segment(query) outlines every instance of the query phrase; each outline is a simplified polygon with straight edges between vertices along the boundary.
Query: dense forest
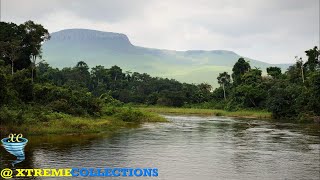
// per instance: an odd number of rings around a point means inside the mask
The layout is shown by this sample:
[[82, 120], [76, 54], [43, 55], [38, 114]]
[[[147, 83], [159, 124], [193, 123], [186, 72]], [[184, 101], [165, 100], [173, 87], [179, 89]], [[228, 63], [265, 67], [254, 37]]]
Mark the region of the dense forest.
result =
[[12, 23], [0, 22], [0, 122], [14, 122], [18, 123], [27, 117], [45, 119], [48, 114], [55, 114], [59, 113], [77, 116], [101, 116], [103, 107], [108, 106], [122, 106], [129, 103], [136, 104], [182, 107], [225, 109], [229, 111], [235, 111], [243, 109], [257, 109], [270, 111], [275, 119], [283, 119], [295, 121], [311, 121], [320, 115], [320, 72], [319, 49], [315, 47], [305, 51], [307, 59], [296, 58], [296, 63], [289, 67], [287, 71], [282, 73], [279, 67], [270, 67], [265, 70], [268, 74], [264, 75], [261, 69], [251, 67], [249, 62], [241, 57], [234, 66], [231, 75], [225, 72], [221, 73], [217, 79], [221, 87], [214, 89], [207, 83], [197, 84], [182, 83], [172, 79], [153, 77], [145, 73], [126, 71], [115, 65], [110, 67], [98, 66], [89, 68], [84, 59], [80, 61], [73, 67], [67, 67], [60, 69], [52, 67], [41, 58], [41, 46], [44, 41], [50, 40], [50, 35], [42, 25], [29, 21], [19, 25]]

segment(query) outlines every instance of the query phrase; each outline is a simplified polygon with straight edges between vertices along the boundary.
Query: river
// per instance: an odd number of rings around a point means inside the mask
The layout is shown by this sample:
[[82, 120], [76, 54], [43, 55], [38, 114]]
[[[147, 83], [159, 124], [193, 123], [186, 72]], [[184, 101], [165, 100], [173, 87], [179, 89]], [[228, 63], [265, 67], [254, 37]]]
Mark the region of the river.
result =
[[[81, 167], [153, 167], [159, 169], [159, 177], [124, 177], [116, 178], [106, 177], [102, 178], [96, 177], [89, 179], [157, 179], [190, 180], [235, 179], [294, 179], [320, 179], [320, 138], [319, 129], [302, 128], [300, 124], [280, 123], [250, 119], [245, 120], [223, 117], [174, 116], [164, 115], [171, 123], [147, 123], [138, 128], [126, 129], [121, 130], [111, 136], [97, 135], [71, 136], [30, 137], [25, 150], [25, 161], [16, 164], [16, 168], [58, 168]], [[8, 154], [1, 146], [1, 167], [12, 167], [11, 164], [15, 157]], [[57, 179], [72, 179], [72, 178], [58, 178]]]

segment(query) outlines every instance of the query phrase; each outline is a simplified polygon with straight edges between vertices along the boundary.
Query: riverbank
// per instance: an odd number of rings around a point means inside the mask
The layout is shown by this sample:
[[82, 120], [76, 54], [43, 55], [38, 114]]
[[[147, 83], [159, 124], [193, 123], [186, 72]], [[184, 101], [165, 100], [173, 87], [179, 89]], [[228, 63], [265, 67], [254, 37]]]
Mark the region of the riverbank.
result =
[[205, 116], [225, 116], [243, 118], [271, 119], [271, 113], [263, 111], [258, 111], [246, 110], [231, 112], [223, 110], [211, 109], [182, 108], [164, 107], [120, 107], [106, 106], [103, 110], [103, 115], [99, 117], [78, 117], [64, 114], [52, 115], [48, 115], [52, 117], [45, 120], [33, 119], [24, 121], [19, 124], [13, 123], [3, 124], [0, 130], [3, 134], [16, 133], [21, 133], [25, 135], [30, 135], [71, 134], [87, 134], [112, 133], [120, 129], [139, 127], [142, 123], [149, 122], [168, 122], [165, 118], [159, 115], [160, 114], [194, 115]]
[[254, 110], [244, 110], [232, 112], [223, 110], [213, 109], [205, 109], [187, 108], [183, 108], [163, 107], [138, 107], [138, 109], [145, 111], [156, 113], [170, 114], [189, 115], [213, 116], [226, 116], [231, 117], [248, 118], [269, 119], [271, 119], [271, 114], [270, 112]]
[[36, 120], [34, 121], [27, 121], [20, 124], [2, 124], [1, 129], [2, 134], [17, 133], [21, 133], [25, 135], [40, 135], [61, 134], [79, 134], [102, 133], [112, 133], [120, 129], [124, 128], [128, 128], [139, 127], [142, 123], [149, 122], [168, 122], [165, 118], [155, 113], [150, 112], [133, 108], [120, 108], [113, 107], [111, 108], [106, 108], [103, 116], [99, 117], [78, 117], [67, 115], [62, 115], [61, 117], [48, 120], [44, 121], [44, 122]]

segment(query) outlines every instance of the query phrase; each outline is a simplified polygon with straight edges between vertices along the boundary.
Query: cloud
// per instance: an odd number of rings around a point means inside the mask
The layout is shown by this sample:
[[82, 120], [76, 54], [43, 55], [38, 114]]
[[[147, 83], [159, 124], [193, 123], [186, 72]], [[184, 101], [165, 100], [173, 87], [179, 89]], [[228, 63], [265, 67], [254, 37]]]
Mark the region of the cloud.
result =
[[218, 49], [232, 50], [244, 56], [272, 63], [285, 63], [292, 62], [295, 55], [303, 56], [304, 50], [315, 45], [319, 45], [319, 0], [313, 0], [306, 1], [296, 0], [223, 0], [161, 0], [137, 0], [133, 1], [125, 0], [112, 1], [108, 0], [93, 0], [89, 1], [69, 0], [52, 0], [48, 1], [38, 0], [23, 1], [19, 0], [2, 0], [2, 16], [5, 21], [12, 21], [18, 23], [31, 19], [44, 25], [51, 32], [67, 28], [85, 28], [124, 33], [128, 35], [133, 44], [142, 46], [166, 49], [184, 50], [191, 49], [203, 49], [207, 50]]

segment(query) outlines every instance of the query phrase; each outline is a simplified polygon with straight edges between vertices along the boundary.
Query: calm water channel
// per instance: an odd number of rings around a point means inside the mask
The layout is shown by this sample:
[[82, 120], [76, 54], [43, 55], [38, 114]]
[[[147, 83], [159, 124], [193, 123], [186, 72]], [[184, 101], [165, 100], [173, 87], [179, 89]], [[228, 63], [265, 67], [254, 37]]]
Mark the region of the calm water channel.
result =
[[[190, 180], [235, 179], [309, 179], [320, 179], [320, 137], [319, 130], [311, 130], [298, 124], [276, 123], [271, 121], [251, 120], [245, 120], [221, 117], [173, 116], [165, 115], [172, 123], [159, 123], [145, 124], [138, 128], [122, 130], [111, 136], [90, 135], [82, 136], [61, 136], [39, 137], [28, 137], [29, 141], [25, 149], [25, 161], [16, 164], [16, 168], [58, 168], [81, 167], [155, 167], [159, 169], [159, 176], [150, 178], [143, 177], [117, 178], [106, 177], [102, 178], [96, 177], [89, 179], [157, 179]], [[5, 151], [3, 147], [0, 146], [1, 168], [7, 167], [12, 168], [11, 162], [16, 158]], [[75, 178], [60, 178], [49, 178], [52, 179], [77, 179]]]

